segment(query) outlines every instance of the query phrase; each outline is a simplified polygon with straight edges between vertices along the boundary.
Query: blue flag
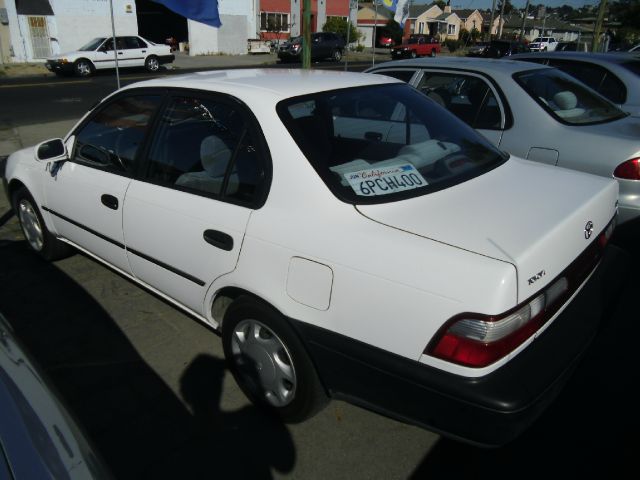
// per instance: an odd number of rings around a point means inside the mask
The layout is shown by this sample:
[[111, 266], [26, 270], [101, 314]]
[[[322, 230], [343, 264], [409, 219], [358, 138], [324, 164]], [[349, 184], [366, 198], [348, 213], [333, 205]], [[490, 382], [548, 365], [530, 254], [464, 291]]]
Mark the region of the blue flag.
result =
[[394, 13], [394, 20], [402, 27], [404, 27], [404, 24], [408, 17], [409, 13], [409, 0], [383, 0], [383, 5]]
[[221, 27], [221, 23], [218, 10], [218, 0], [153, 0], [163, 5], [169, 9], [189, 19], [208, 25], [215, 27]]

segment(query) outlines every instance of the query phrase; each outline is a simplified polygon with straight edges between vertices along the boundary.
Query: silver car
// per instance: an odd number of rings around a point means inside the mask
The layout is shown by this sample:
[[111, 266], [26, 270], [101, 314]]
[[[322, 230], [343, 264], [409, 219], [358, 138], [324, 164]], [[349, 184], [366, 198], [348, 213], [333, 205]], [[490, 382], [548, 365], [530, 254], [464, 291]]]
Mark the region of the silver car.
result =
[[557, 68], [573, 76], [634, 116], [640, 117], [640, 59], [635, 55], [623, 52], [618, 53], [559, 52], [542, 52], [534, 55], [528, 54], [520, 54], [512, 56], [511, 60], [522, 60], [552, 66]]
[[[623, 223], [640, 216], [640, 119], [632, 117], [604, 98], [570, 76], [555, 68], [508, 60], [479, 59], [458, 57], [443, 57], [435, 59], [416, 59], [383, 63], [366, 71], [405, 80], [479, 131], [501, 149], [526, 159], [618, 179], [620, 186], [619, 209], [619, 222]], [[540, 194], [545, 195], [545, 185], [540, 185]]]

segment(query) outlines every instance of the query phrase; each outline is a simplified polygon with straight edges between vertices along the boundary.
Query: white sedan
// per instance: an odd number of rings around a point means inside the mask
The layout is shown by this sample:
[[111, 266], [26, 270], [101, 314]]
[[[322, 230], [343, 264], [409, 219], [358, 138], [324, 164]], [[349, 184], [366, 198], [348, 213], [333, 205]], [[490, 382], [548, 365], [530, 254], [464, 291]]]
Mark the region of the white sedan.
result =
[[613, 180], [534, 163], [506, 155], [458, 119], [403, 82], [382, 76], [314, 71], [264, 69], [208, 72], [147, 81], [125, 87], [102, 101], [64, 137], [13, 153], [7, 161], [5, 187], [29, 245], [48, 260], [65, 256], [72, 245], [161, 296], [221, 332], [225, 354], [238, 384], [254, 402], [271, 408], [289, 422], [302, 421], [317, 412], [330, 397], [341, 398], [408, 422], [479, 444], [498, 445], [513, 439], [549, 405], [596, 331], [601, 314], [589, 303], [600, 298], [601, 262], [615, 221], [618, 186]]
[[88, 76], [97, 70], [115, 68], [117, 59], [119, 68], [138, 67], [143, 67], [152, 72], [158, 71], [161, 65], [173, 62], [174, 57], [169, 46], [156, 44], [139, 36], [121, 36], [116, 38], [116, 49], [114, 53], [114, 43], [112, 37], [99, 37], [92, 40], [87, 44], [76, 51], [64, 53], [48, 58], [45, 64], [46, 68], [57, 75], [74, 74], [78, 76]]

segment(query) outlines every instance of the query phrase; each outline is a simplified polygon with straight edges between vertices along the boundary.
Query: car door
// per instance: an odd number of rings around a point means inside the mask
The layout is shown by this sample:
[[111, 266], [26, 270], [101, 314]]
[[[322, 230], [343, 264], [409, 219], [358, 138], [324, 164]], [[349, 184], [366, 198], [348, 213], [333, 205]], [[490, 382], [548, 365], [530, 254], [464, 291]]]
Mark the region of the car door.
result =
[[46, 203], [42, 209], [50, 213], [57, 234], [124, 271], [130, 271], [124, 248], [124, 237], [122, 229], [122, 212], [126, 192], [136, 165], [136, 159], [149, 127], [150, 122], [163, 96], [157, 92], [143, 93], [122, 95], [98, 107], [73, 133], [75, 141], [68, 161], [49, 164], [50, 173], [44, 186]]
[[469, 72], [462, 73], [423, 69], [421, 75], [413, 77], [412, 83], [419, 91], [428, 96], [489, 139], [496, 146], [500, 145], [506, 122], [505, 108], [494, 86], [483, 77]]
[[102, 45], [95, 50], [92, 54], [92, 60], [96, 69], [102, 69], [115, 68], [115, 59], [113, 47], [113, 38], [107, 38]]
[[135, 36], [129, 36], [127, 37], [123, 37], [124, 50], [123, 61], [123, 66], [131, 67], [144, 66], [146, 56], [147, 46], [145, 42]]
[[174, 92], [158, 123], [146, 160], [147, 166], [140, 180], [133, 180], [127, 192], [123, 223], [129, 261], [135, 277], [179, 302], [197, 314], [203, 315], [203, 302], [208, 287], [218, 277], [235, 269], [250, 214], [263, 203], [269, 170], [268, 151], [259, 126], [246, 107], [226, 96]]

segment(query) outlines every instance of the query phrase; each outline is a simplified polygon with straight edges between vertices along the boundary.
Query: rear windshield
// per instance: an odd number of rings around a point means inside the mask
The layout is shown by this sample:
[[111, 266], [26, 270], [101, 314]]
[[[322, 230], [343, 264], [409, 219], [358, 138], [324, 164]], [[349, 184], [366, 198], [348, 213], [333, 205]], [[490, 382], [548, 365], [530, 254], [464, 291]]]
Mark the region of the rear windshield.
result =
[[636, 61], [631, 61], [623, 62], [621, 65], [626, 69], [630, 71], [635, 74], [635, 75], [640, 77], [640, 60]]
[[508, 157], [456, 117], [408, 85], [399, 84], [362, 87], [325, 92], [284, 100], [278, 104], [277, 111], [292, 137], [320, 176], [335, 195], [343, 201], [356, 204], [383, 203], [422, 195], [453, 186], [477, 176], [503, 163]]
[[563, 123], [574, 125], [588, 125], [612, 121], [627, 116], [624, 112], [606, 99], [563, 72], [554, 68], [549, 70], [548, 68], [517, 73], [514, 77], [518, 84], [552, 116]]

